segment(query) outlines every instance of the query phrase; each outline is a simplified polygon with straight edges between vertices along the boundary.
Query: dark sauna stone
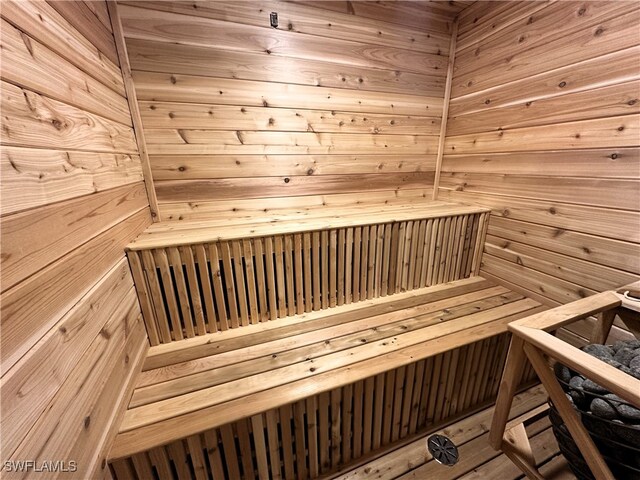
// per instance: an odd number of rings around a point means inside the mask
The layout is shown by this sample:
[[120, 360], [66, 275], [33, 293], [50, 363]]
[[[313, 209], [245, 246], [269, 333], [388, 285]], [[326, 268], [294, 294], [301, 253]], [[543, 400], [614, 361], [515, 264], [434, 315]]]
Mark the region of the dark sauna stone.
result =
[[637, 356], [640, 352], [636, 353], [636, 350], [630, 349], [632, 348], [627, 348], [623, 347], [618, 350], [615, 354], [613, 359], [625, 366], [629, 366], [631, 361]]
[[568, 367], [567, 367], [563, 365], [558, 362], [556, 362], [554, 366], [554, 370], [557, 378], [561, 380], [561, 381], [565, 383], [569, 383], [571, 379], [571, 372]]
[[639, 349], [640, 347], [640, 340], [636, 339], [631, 339], [633, 340], [621, 340], [612, 345], [613, 350], [617, 352], [618, 350], [622, 348]]
[[640, 369], [638, 368], [632, 368], [621, 365], [620, 370], [636, 378], [640, 379]]
[[618, 417], [618, 413], [616, 409], [612, 404], [605, 400], [600, 398], [596, 398], [592, 400], [590, 407], [591, 412], [598, 417], [610, 420], [616, 419]]
[[584, 390], [594, 393], [602, 394], [607, 393], [608, 393], [608, 390], [596, 383], [589, 379], [585, 379], [582, 385]]
[[613, 358], [615, 351], [610, 347], [605, 345], [597, 344], [590, 344], [583, 347], [582, 350], [587, 353], [595, 357], [603, 360], [606, 358]]
[[638, 354], [630, 361], [629, 366], [630, 369], [640, 369], [640, 354]]
[[575, 375], [577, 376], [572, 377], [569, 382], [570, 387], [577, 389], [583, 389], [583, 384], [585, 380], [581, 375]]
[[630, 405], [618, 396], [614, 394], [608, 394], [604, 396], [609, 402], [617, 411], [619, 415], [625, 419], [630, 421], [634, 423], [640, 422], [640, 410]]

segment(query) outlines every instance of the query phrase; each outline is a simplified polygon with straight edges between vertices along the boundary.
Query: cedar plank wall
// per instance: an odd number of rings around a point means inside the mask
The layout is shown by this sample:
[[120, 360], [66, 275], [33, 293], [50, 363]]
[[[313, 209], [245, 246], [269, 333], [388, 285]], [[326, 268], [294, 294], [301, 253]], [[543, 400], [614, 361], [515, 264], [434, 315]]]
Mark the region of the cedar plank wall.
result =
[[639, 154], [640, 18], [638, 2], [479, 2], [461, 12], [439, 198], [478, 204], [493, 208], [480, 274], [500, 281], [552, 306], [634, 281], [640, 272], [640, 167]]
[[2, 441], [1, 460], [77, 461], [77, 479], [107, 475], [102, 464], [117, 426], [118, 408], [148, 343], [123, 247], [151, 222], [140, 163], [106, 3], [102, 2], [2, 2], [2, 87], [1, 223], [2, 381], [1, 419]]
[[[119, 6], [163, 220], [205, 218], [215, 212], [254, 209], [350, 204], [357, 201], [372, 202], [399, 197], [401, 201], [430, 199], [444, 93], [452, 17], [470, 2], [270, 2], [266, 1], [214, 2], [119, 2]], [[269, 12], [279, 13], [279, 28], [269, 27]]]

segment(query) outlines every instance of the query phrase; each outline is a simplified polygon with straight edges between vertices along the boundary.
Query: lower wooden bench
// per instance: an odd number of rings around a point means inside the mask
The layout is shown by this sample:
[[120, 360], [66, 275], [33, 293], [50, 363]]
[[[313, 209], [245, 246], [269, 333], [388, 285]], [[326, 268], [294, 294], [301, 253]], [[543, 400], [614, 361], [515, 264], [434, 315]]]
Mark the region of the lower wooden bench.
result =
[[544, 309], [539, 303], [480, 277], [470, 278], [311, 313], [151, 347], [110, 456], [117, 478], [141, 478], [154, 468], [161, 478], [221, 477], [234, 478], [295, 478], [316, 477], [378, 447], [397, 440], [471, 408], [495, 396], [506, 353], [506, 324]]

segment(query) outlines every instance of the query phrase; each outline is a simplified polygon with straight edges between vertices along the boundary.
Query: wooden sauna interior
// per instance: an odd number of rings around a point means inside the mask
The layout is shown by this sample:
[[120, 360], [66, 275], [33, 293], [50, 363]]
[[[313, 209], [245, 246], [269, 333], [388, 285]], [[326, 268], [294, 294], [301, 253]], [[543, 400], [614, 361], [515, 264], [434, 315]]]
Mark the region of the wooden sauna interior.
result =
[[[636, 281], [640, 272], [640, 4], [636, 1], [267, 1], [62, 1], [2, 0], [1, 25], [1, 467], [6, 478], [210, 479], [381, 478], [521, 478], [522, 473], [485, 442], [509, 342], [506, 326], [511, 321]], [[428, 459], [425, 438], [439, 430], [459, 444], [461, 462], [451, 469]], [[544, 471], [564, 470], [547, 421], [529, 428]], [[523, 368], [513, 415], [521, 414], [547, 401], [530, 366]], [[557, 333], [577, 346], [589, 337], [589, 318]], [[625, 338], [631, 334], [617, 321], [609, 338]], [[64, 471], [35, 471], [58, 460]], [[30, 469], [16, 470], [19, 461], [34, 461]]]

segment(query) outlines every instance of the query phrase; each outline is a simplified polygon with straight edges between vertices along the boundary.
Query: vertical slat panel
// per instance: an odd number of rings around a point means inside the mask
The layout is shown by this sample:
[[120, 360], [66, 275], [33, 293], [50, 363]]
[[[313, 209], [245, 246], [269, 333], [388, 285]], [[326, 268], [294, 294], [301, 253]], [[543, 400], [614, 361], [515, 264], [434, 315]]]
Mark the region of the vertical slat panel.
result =
[[392, 242], [392, 232], [393, 228], [392, 224], [386, 224], [384, 227], [384, 241], [382, 261], [381, 295], [383, 297], [391, 293], [389, 286], [390, 284], [390, 269]]
[[342, 387], [342, 414], [341, 418], [342, 428], [341, 436], [342, 448], [342, 463], [346, 463], [350, 461], [352, 457], [352, 427], [353, 405], [353, 384], [349, 384]]
[[330, 264], [329, 255], [329, 231], [324, 229], [321, 233], [321, 244], [322, 274], [322, 286], [321, 290], [322, 298], [322, 309], [325, 309], [329, 307], [329, 279], [330, 275], [329, 262]]
[[304, 313], [304, 277], [303, 264], [302, 260], [303, 256], [302, 234], [294, 234], [294, 267], [295, 287], [296, 309], [296, 313], [300, 314]]
[[195, 322], [195, 328], [198, 335], [203, 335], [206, 333], [206, 329], [204, 319], [204, 311], [200, 291], [200, 285], [197, 278], [195, 261], [192, 250], [190, 246], [182, 246], [179, 249], [183, 264], [186, 271], [188, 284], [188, 291], [189, 297], [192, 303], [192, 311]]
[[329, 232], [329, 270], [328, 268], [329, 276], [329, 307], [335, 307], [337, 303], [337, 230], [333, 229]]
[[270, 478], [269, 473], [269, 467], [267, 453], [267, 448], [265, 438], [265, 431], [263, 418], [263, 414], [258, 414], [251, 417], [251, 424], [255, 448], [255, 454], [258, 472], [258, 478], [261, 480], [267, 480]]
[[400, 435], [403, 401], [404, 385], [406, 373], [406, 367], [403, 366], [395, 370], [395, 385], [394, 387], [392, 413], [393, 411], [391, 426], [391, 442], [398, 440]]
[[304, 275], [304, 289], [305, 299], [304, 304], [305, 308], [305, 312], [311, 312], [313, 309], [312, 275], [312, 269], [311, 233], [307, 232], [303, 234], [303, 253]]
[[236, 288], [235, 284], [231, 251], [229, 242], [220, 242], [220, 246], [226, 291], [227, 304], [229, 308], [230, 325], [232, 328], [236, 328], [240, 325], [238, 311], [238, 306], [236, 294]]
[[291, 428], [292, 410], [290, 403], [279, 408], [281, 433], [282, 436], [281, 441], [283, 455], [285, 476], [286, 479], [291, 479], [295, 478], [294, 453], [293, 449], [294, 447], [293, 437]]
[[416, 248], [415, 253], [415, 262], [412, 271], [413, 275], [410, 275], [410, 288], [412, 289], [421, 287], [420, 280], [425, 251], [424, 246], [424, 242], [426, 227], [426, 219], [419, 222], [417, 235], [415, 244]]
[[391, 439], [392, 428], [393, 424], [393, 403], [395, 388], [395, 370], [386, 372], [384, 380], [384, 403], [383, 420], [382, 437], [381, 441], [383, 445], [389, 443]]
[[220, 438], [218, 429], [213, 429], [204, 432], [204, 437], [207, 455], [214, 480], [224, 479], [225, 475], [220, 447]]
[[416, 432], [418, 426], [418, 422], [420, 402], [423, 394], [424, 376], [426, 360], [422, 360], [416, 363], [415, 378], [411, 403], [411, 408], [408, 433], [412, 434]]
[[396, 263], [395, 272], [394, 293], [398, 293], [402, 291], [402, 276], [404, 261], [404, 254], [405, 242], [407, 231], [407, 226], [406, 222], [400, 222], [398, 230], [397, 250], [395, 258], [391, 259]]
[[[359, 458], [362, 454], [363, 438], [363, 432], [366, 423], [371, 426], [373, 419], [371, 416], [363, 416], [363, 405], [364, 385], [365, 381], [362, 380], [355, 383], [353, 390], [353, 407], [352, 420], [353, 424], [352, 443], [352, 450], [353, 458]], [[369, 434], [371, 430], [369, 427]]]
[[[207, 470], [203, 453], [203, 448], [200, 435], [194, 435], [187, 438], [188, 451], [196, 480], [205, 480], [208, 478], [207, 474]], [[142, 477], [145, 478], [152, 478], [150, 477]]]
[[344, 282], [345, 294], [345, 303], [349, 304], [352, 303], [353, 295], [352, 296], [353, 284], [353, 235], [354, 231], [353, 228], [346, 228], [345, 251], [345, 278]]
[[355, 302], [360, 301], [360, 263], [361, 259], [362, 237], [362, 227], [354, 227], [353, 264], [353, 301]]
[[237, 438], [239, 446], [242, 469], [244, 476], [243, 478], [256, 478], [254, 465], [253, 462], [253, 458], [250, 433], [250, 419], [243, 419], [235, 422], [237, 433]]
[[374, 450], [380, 447], [382, 443], [383, 417], [385, 409], [384, 388], [386, 375], [383, 373], [376, 375], [374, 390], [374, 411], [373, 422], [372, 449]]
[[362, 229], [361, 248], [360, 269], [360, 281], [359, 279], [360, 287], [360, 300], [365, 300], [367, 297], [367, 280], [368, 264], [369, 242], [369, 226], [363, 226]]
[[278, 314], [279, 318], [285, 317], [288, 313], [287, 306], [285, 280], [284, 253], [283, 237], [277, 234], [274, 239], [275, 245], [275, 252], [276, 272], [277, 286]]
[[172, 339], [169, 324], [169, 320], [165, 306], [160, 283], [155, 262], [152, 251], [146, 250], [141, 252], [142, 263], [149, 286], [152, 301], [156, 320], [158, 326], [159, 338], [163, 343], [170, 342]]
[[330, 439], [331, 451], [331, 465], [333, 469], [339, 466], [341, 462], [341, 396], [341, 389], [337, 388], [330, 391], [331, 406], [331, 435]]
[[370, 452], [372, 448], [374, 425], [378, 420], [374, 415], [374, 394], [375, 378], [371, 377], [364, 380], [363, 411], [363, 432], [362, 453], [366, 454]]
[[240, 325], [245, 326], [249, 324], [249, 316], [247, 304], [247, 298], [243, 260], [242, 245], [240, 240], [233, 240], [231, 242], [233, 266], [239, 313]]
[[266, 417], [267, 431], [269, 450], [270, 472], [274, 480], [283, 478], [282, 475], [282, 463], [280, 453], [278, 429], [278, 412], [273, 409], [267, 411], [265, 415]]
[[183, 441], [179, 440], [171, 443], [166, 447], [169, 457], [173, 464], [179, 480], [191, 480], [192, 476], [187, 461], [187, 459]]
[[173, 340], [179, 340], [184, 338], [183, 331], [180, 319], [180, 314], [178, 308], [178, 303], [175, 296], [174, 283], [171, 272], [167, 255], [164, 249], [157, 249], [153, 251], [155, 262], [159, 269], [161, 274], [163, 289], [168, 308], [168, 313], [170, 318], [172, 330], [171, 331]]
[[202, 287], [204, 306], [206, 314], [207, 326], [207, 330], [209, 333], [218, 331], [218, 320], [215, 311], [215, 307], [212, 284], [206, 254], [205, 245], [199, 244], [194, 246], [195, 250], [198, 272], [198, 276]]
[[279, 300], [277, 296], [277, 290], [276, 281], [277, 275], [276, 270], [278, 261], [274, 262], [274, 250], [272, 237], [265, 237], [265, 259], [267, 283], [267, 292], [269, 308], [269, 316], [271, 320], [274, 320], [280, 316], [279, 309]]
[[295, 444], [296, 459], [295, 460], [297, 474], [297, 478], [301, 480], [305, 480], [308, 476], [306, 452], [306, 441], [305, 436], [306, 432], [305, 423], [305, 411], [306, 409], [305, 400], [300, 400], [294, 404], [294, 422]]
[[423, 428], [427, 423], [427, 418], [428, 404], [430, 395], [432, 374], [435, 362], [435, 357], [430, 357], [425, 360], [425, 368], [421, 399], [419, 407], [417, 425], [417, 429]]
[[375, 260], [377, 241], [377, 225], [371, 225], [369, 231], [369, 241], [367, 269], [367, 298], [370, 299], [374, 297], [375, 277]]
[[307, 427], [308, 451], [309, 475], [313, 479], [318, 476], [320, 472], [319, 464], [318, 433], [318, 406], [317, 396], [311, 396], [306, 399]]
[[268, 303], [268, 291], [265, 274], [264, 238], [253, 239], [253, 247], [255, 258], [255, 265], [258, 301], [259, 301], [259, 321], [265, 321], [269, 319], [275, 319], [275, 315], [271, 318]]
[[312, 258], [313, 280], [313, 310], [318, 310], [323, 309], [321, 295], [321, 282], [320, 245], [320, 231], [314, 231], [312, 237]]
[[[209, 244], [209, 252], [211, 279], [214, 289], [216, 304], [216, 309], [221, 330], [227, 330], [229, 326], [227, 310], [227, 301], [225, 298], [225, 290], [222, 281], [222, 276], [220, 258], [217, 244]], [[229, 305], [230, 316], [233, 311], [232, 307], [235, 308], [235, 301]], [[234, 297], [226, 297], [230, 299]], [[237, 321], [237, 313], [236, 315], [236, 323]]]
[[385, 238], [385, 225], [378, 225], [377, 232], [376, 248], [375, 257], [375, 267], [374, 274], [375, 278], [374, 285], [374, 297], [380, 297], [382, 288], [381, 286], [382, 280], [383, 251], [384, 242]]
[[174, 280], [174, 284], [177, 290], [181, 316], [186, 335], [189, 338], [195, 336], [194, 323], [192, 313], [192, 309], [190, 304], [188, 291], [184, 274], [182, 260], [178, 248], [174, 247], [167, 248], [169, 262], [173, 273]]
[[412, 398], [414, 386], [416, 365], [414, 362], [406, 366], [405, 385], [403, 395], [402, 414], [400, 428], [400, 437], [403, 438], [408, 434], [410, 422], [410, 417], [412, 406]]
[[162, 446], [153, 449], [149, 451], [149, 457], [152, 464], [155, 468], [158, 474], [161, 479], [173, 479], [174, 477], [171, 467], [168, 455], [165, 449], [166, 448]]
[[388, 286], [387, 293], [392, 294], [396, 293], [397, 258], [398, 254], [399, 244], [399, 232], [400, 226], [397, 222], [392, 224], [391, 239], [390, 243], [389, 258], [389, 267]]
[[284, 278], [287, 289], [287, 315], [296, 315], [296, 302], [295, 281], [293, 267], [293, 235], [284, 235]]
[[247, 239], [242, 239], [242, 249], [244, 260], [247, 293], [249, 304], [250, 323], [255, 324], [259, 323], [260, 319], [258, 303], [258, 299], [254, 261], [254, 254], [251, 240]]
[[344, 305], [345, 299], [345, 255], [346, 233], [344, 227], [338, 230], [337, 246], [336, 244], [338, 261], [337, 270], [337, 305]]
[[411, 248], [413, 241], [413, 228], [414, 222], [409, 221], [407, 222], [403, 222], [405, 225], [405, 237], [403, 249], [403, 253], [401, 261], [402, 269], [402, 276], [400, 286], [400, 291], [403, 292], [408, 289], [408, 279], [409, 275], [410, 265], [413, 261], [413, 257], [411, 255]]
[[150, 289], [147, 283], [147, 280], [144, 273], [140, 256], [140, 252], [132, 251], [128, 251], [127, 255], [137, 295], [140, 305], [148, 335], [150, 345], [153, 346], [160, 344], [160, 339], [158, 331], [157, 320], [152, 306]]
[[319, 417], [319, 441], [320, 463], [320, 473], [325, 473], [331, 468], [330, 437], [330, 419], [329, 414], [330, 400], [330, 396], [329, 392], [324, 392], [319, 395], [318, 413]]
[[220, 426], [220, 431], [222, 442], [222, 446], [224, 454], [224, 459], [223, 463], [227, 469], [229, 478], [241, 478], [240, 467], [238, 461], [240, 458], [237, 451], [235, 440], [235, 436], [231, 424]]
[[137, 478], [142, 479], [153, 478], [154, 475], [152, 465], [147, 452], [142, 452], [132, 456], [131, 460], [136, 473]]

